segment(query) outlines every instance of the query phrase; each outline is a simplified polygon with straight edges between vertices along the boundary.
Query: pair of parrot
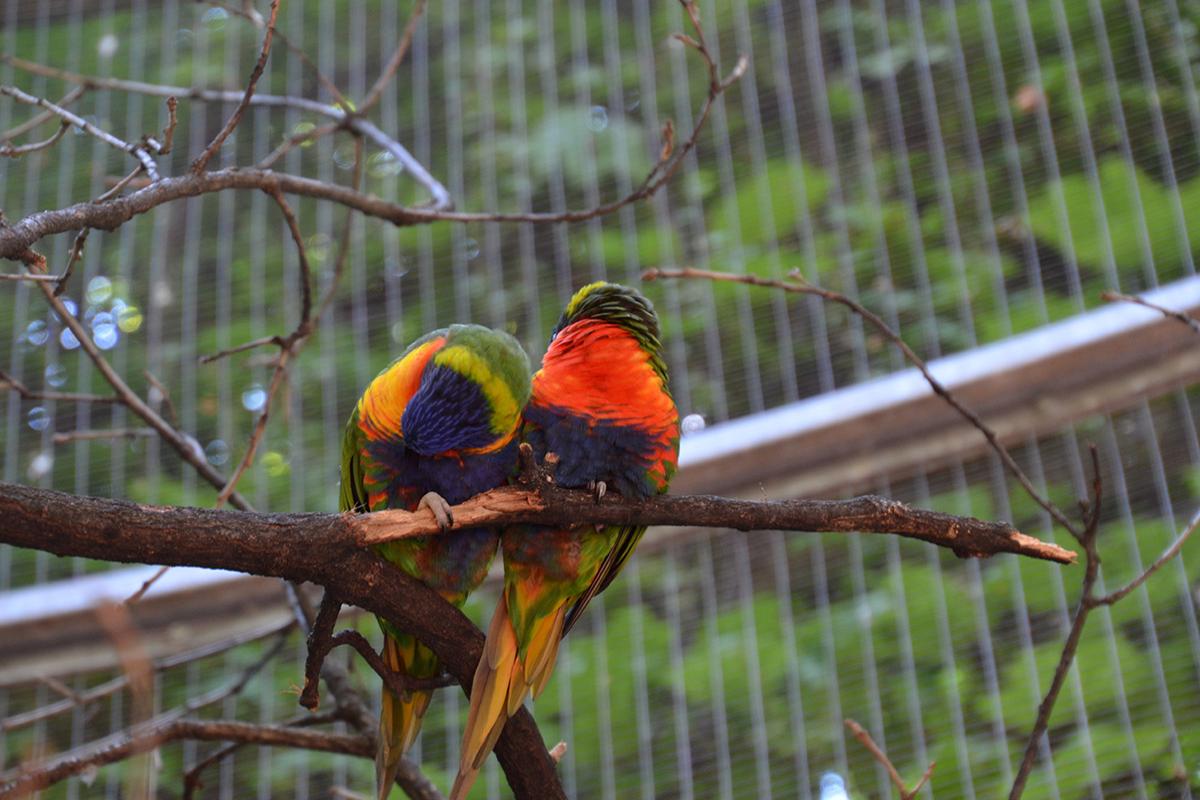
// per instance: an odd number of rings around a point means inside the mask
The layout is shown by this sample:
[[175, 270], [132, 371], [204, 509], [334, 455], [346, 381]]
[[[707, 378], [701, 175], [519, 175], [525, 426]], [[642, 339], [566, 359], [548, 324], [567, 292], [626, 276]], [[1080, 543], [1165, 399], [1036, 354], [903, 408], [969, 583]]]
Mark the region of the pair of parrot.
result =
[[[505, 483], [517, 474], [519, 443], [529, 442], [539, 462], [548, 451], [557, 454], [556, 483], [567, 488], [588, 488], [601, 495], [608, 487], [628, 498], [664, 493], [676, 467], [680, 433], [678, 412], [669, 392], [656, 315], [650, 302], [634, 289], [599, 281], [575, 293], [554, 329], [541, 369], [530, 380], [528, 359], [513, 336], [476, 325], [452, 325], [417, 340], [366, 388], [349, 420], [343, 446], [340, 505], [343, 511], [429, 507], [444, 529], [451, 527], [450, 506]], [[611, 583], [639, 542], [645, 527], [549, 527], [524, 525], [503, 530], [467, 529], [381, 544], [379, 554], [459, 607], [482, 581], [499, 546], [504, 560], [504, 587], [487, 633], [485, 648], [474, 677], [459, 769], [450, 798], [463, 800], [506, 723], [531, 692], [535, 697], [546, 687], [561, 642], [593, 597]], [[413, 690], [405, 699], [384, 689], [376, 764], [378, 797], [387, 798], [401, 757], [414, 740], [433, 693]], [[384, 635], [383, 659], [393, 671], [418, 678], [436, 676], [441, 670], [435, 655], [411, 635], [379, 619]]]

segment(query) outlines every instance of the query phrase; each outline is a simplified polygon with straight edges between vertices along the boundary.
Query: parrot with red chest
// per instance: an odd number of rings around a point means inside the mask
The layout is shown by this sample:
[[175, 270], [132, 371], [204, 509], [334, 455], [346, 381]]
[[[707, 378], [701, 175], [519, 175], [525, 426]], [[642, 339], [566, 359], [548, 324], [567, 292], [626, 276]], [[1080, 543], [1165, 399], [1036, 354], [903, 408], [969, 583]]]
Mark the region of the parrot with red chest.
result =
[[[679, 414], [669, 391], [657, 317], [650, 302], [635, 289], [600, 281], [581, 288], [569, 302], [553, 333], [540, 370], [533, 377], [531, 398], [525, 410], [522, 435], [539, 461], [550, 451], [558, 456], [554, 482], [566, 488], [589, 488], [600, 498], [608, 488], [630, 499], [664, 493], [676, 468], [680, 434]], [[500, 537], [506, 578], [473, 682], [459, 770], [449, 799], [463, 800], [506, 723], [531, 693], [535, 697], [544, 689], [553, 670], [561, 638], [573, 627], [592, 598], [612, 582], [642, 538], [645, 526], [555, 527], [524, 525], [507, 528]]]
[[[517, 471], [518, 425], [530, 392], [529, 362], [518, 342], [508, 334], [475, 325], [453, 325], [421, 337], [368, 385], [349, 419], [343, 441], [340, 510], [359, 512], [430, 507], [444, 531], [451, 526], [450, 506], [505, 483]], [[483, 580], [498, 547], [499, 530], [474, 528], [384, 543], [375, 549], [382, 557], [411, 576], [418, 578], [458, 607]], [[384, 688], [376, 764], [378, 798], [388, 797], [401, 757], [414, 741], [433, 691], [413, 689], [406, 700]], [[411, 635], [378, 618], [384, 634], [383, 659], [394, 672], [417, 678], [433, 678], [442, 671], [435, 655]]]

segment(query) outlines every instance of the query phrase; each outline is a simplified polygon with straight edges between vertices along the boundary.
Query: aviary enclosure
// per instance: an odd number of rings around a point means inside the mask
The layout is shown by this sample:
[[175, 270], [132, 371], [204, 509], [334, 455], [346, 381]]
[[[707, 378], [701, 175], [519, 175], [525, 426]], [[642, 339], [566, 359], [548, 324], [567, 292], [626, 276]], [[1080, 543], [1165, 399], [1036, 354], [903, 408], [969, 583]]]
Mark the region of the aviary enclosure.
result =
[[[536, 362], [569, 295], [596, 278], [638, 284], [657, 306], [684, 433], [675, 492], [762, 501], [878, 494], [922, 508], [998, 522], [1080, 554], [1073, 567], [1005, 553], [978, 560], [901, 536], [658, 526], [564, 644], [554, 680], [530, 710], [546, 745], [568, 744], [549, 765], [569, 798], [860, 798], [918, 797], [1185, 798], [1200, 790], [1200, 554], [1187, 542], [1200, 501], [1198, 409], [1200, 201], [1200, 8], [1173, 0], [818, 0], [409, 2], [4, 0], [0, 5], [0, 398], [4, 405], [0, 541], [15, 542], [27, 518], [52, 515], [40, 489], [165, 506], [237, 505], [275, 513], [335, 511], [342, 427], [363, 385], [425, 330], [468, 319], [514, 333]], [[307, 653], [293, 606], [318, 603], [321, 593], [235, 572], [139, 566], [0, 543], [0, 797], [34, 791], [45, 797], [354, 797], [371, 793], [370, 732], [380, 681], [346, 648], [328, 655], [369, 719], [326, 701], [316, 722], [297, 704]], [[452, 687], [439, 691], [410, 760], [433, 786], [406, 785], [411, 796], [435, 797], [453, 778], [466, 696]], [[493, 758], [472, 797], [510, 797], [514, 790]], [[464, 609], [482, 624], [497, 595], [494, 579]], [[340, 622], [377, 637], [374, 620], [347, 607]], [[932, 391], [919, 361], [977, 423]], [[80, 203], [87, 221], [36, 215]], [[58, 768], [60, 779], [33, 790], [28, 777]]]

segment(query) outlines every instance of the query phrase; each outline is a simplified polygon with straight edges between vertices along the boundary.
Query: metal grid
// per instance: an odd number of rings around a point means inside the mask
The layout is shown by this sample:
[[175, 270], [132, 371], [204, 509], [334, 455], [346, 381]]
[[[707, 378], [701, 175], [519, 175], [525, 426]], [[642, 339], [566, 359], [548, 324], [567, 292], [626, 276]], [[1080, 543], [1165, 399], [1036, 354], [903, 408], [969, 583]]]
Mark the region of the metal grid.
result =
[[[321, 335], [294, 370], [285, 415], [273, 422], [246, 487], [258, 508], [333, 509], [341, 423], [357, 392], [396, 348], [430, 328], [465, 318], [513, 329], [535, 358], [570, 291], [595, 277], [633, 281], [643, 266], [678, 263], [778, 276], [790, 269], [863, 298], [928, 358], [963, 350], [1094, 306], [1100, 287], [1134, 291], [1193, 274], [1191, 183], [1197, 174], [1200, 115], [1194, 80], [1195, 10], [1173, 2], [779, 2], [703, 3], [706, 26], [727, 63], [744, 51], [753, 68], [721, 106], [676, 184], [648, 204], [575, 226], [478, 225], [401, 230], [358, 221], [347, 276]], [[993, 797], [1005, 786], [1049, 670], [1043, 655], [1061, 639], [1077, 580], [1068, 572], [1013, 560], [963, 564], [908, 542], [762, 534], [680, 538], [638, 559], [564, 647], [556, 680], [536, 709], [547, 737], [572, 743], [561, 771], [571, 797], [786, 797], [889, 796], [887, 777], [840, 727], [843, 715], [860, 719], [908, 775], [939, 761], [931, 796]], [[466, 208], [565, 209], [623, 193], [641, 176], [666, 116], [687, 130], [705, 83], [684, 48], [665, 38], [684, 24], [673, 3], [450, 2], [432, 9], [379, 116]], [[71, 291], [79, 304], [112, 314], [117, 296], [143, 318], [109, 353], [137, 387], [143, 365], [169, 386], [180, 419], [216, 464], [237, 458], [268, 368], [251, 357], [198, 367], [195, 356], [287, 328], [299, 308], [285, 230], [262, 195], [225, 194], [178, 203], [92, 240]], [[1188, 796], [1200, 762], [1200, 658], [1194, 557], [1187, 553], [1146, 588], [1091, 623], [1089, 646], [1064, 695], [1050, 763], [1025, 796]], [[900, 369], [900, 357], [839, 310], [737, 286], [669, 284], [649, 287], [664, 319], [674, 391], [682, 412], [720, 423]], [[205, 86], [238, 86], [253, 52], [254, 32], [209, 7], [176, 2], [31, 4], [5, 0], [3, 52], [76, 71]], [[1080, 441], [1100, 444], [1111, 498], [1104, 541], [1110, 583], [1150, 556], [1197, 502], [1196, 395], [1181, 390], [1024, 446], [1019, 457], [1037, 479], [1065, 499], [1084, 488]], [[28, 403], [6, 397], [3, 479], [160, 502], [207, 504], [213, 495], [153, 439], [54, 446], [54, 430], [130, 425], [123, 410]], [[284, 3], [281, 24], [351, 96], [359, 96], [398, 37], [407, 11], [391, 3]], [[94, 196], [123, 164], [98, 142], [69, 136], [49, 155], [0, 164], [0, 198], [9, 217]], [[1053, 533], [989, 458], [851, 485]], [[247, 749], [223, 763], [211, 797], [326, 796], [331, 785], [368, 786], [370, 765], [321, 756]], [[28, 383], [99, 388], [89, 360], [69, 349], [26, 286], [14, 286], [0, 305], [0, 359]], [[0, 739], [3, 763], [48, 741], [60, 749], [119, 727], [127, 711], [121, 701]], [[285, 656], [220, 713], [265, 721], [289, 714], [300, 654], [292, 641]], [[221, 158], [227, 165], [263, 156], [306, 121], [297, 113], [254, 109]], [[257, 645], [196, 661], [163, 675], [162, 709], [234, 675]], [[430, 714], [417, 753], [436, 779], [454, 771], [461, 701], [447, 691]], [[97, 91], [80, 104], [87, 115], [132, 136], [162, 125], [156, 101]], [[0, 550], [0, 591], [105, 568]], [[342, 216], [330, 206], [299, 202], [297, 208], [317, 268], [327, 270]], [[228, 110], [184, 103], [171, 172], [181, 170]], [[287, 157], [285, 170], [345, 181], [346, 145], [327, 139]], [[310, 72], [279, 48], [264, 81], [288, 95], [317, 92]], [[405, 199], [412, 190], [390, 161], [372, 154], [367, 189]], [[45, 685], [0, 688], [0, 717], [53, 700]], [[90, 787], [70, 781], [61, 796], [121, 795], [121, 774], [107, 768]], [[0, 64], [0, 81], [55, 98], [64, 87]], [[197, 747], [165, 749], [162, 794]], [[485, 779], [488, 797], [505, 795], [494, 762]], [[69, 243], [61, 236], [45, 252], [62, 264]], [[21, 119], [0, 105], [0, 130]], [[486, 594], [469, 607], [479, 617], [492, 601]], [[1047, 223], [1074, 234], [1046, 240]], [[79, 690], [108, 676], [73, 677]], [[1189, 777], [1172, 783], [1161, 763]]]

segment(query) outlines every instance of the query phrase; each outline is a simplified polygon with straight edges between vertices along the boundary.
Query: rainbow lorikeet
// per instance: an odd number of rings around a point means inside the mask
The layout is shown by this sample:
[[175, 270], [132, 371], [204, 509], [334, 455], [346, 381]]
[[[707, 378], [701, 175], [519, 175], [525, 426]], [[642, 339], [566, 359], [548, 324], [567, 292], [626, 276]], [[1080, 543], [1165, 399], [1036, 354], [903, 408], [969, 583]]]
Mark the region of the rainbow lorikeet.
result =
[[[559, 456], [555, 482], [567, 488], [590, 488], [600, 496], [608, 487], [627, 497], [639, 498], [665, 492], [676, 467], [680, 433], [679, 415], [668, 389], [656, 315], [649, 301], [632, 288], [601, 282], [582, 287], [572, 298], [554, 330], [540, 370], [534, 376], [522, 434], [539, 460], [549, 451]], [[508, 718], [516, 712], [531, 691], [535, 697], [544, 689], [553, 669], [561, 637], [574, 625], [591, 599], [610, 584], [638, 544], [646, 527], [594, 526], [555, 528], [527, 525], [505, 529], [501, 541], [505, 572], [504, 589], [489, 627], [485, 648], [474, 676], [458, 774], [451, 792], [451, 800], [463, 800]]]
[[[529, 362], [518, 342], [508, 334], [475, 325], [453, 325], [421, 337], [368, 385], [349, 420], [343, 442], [340, 503], [342, 511], [373, 511], [389, 508], [415, 509], [428, 505], [444, 529], [450, 526], [449, 506], [506, 483], [517, 468], [518, 430], [521, 412], [530, 394]], [[458, 607], [483, 580], [498, 547], [499, 531], [480, 528], [389, 542], [376, 549], [383, 558], [430, 586]], [[401, 757], [414, 741], [433, 692], [412, 690], [406, 700], [384, 689], [376, 763], [379, 798], [387, 798]], [[380, 618], [384, 636], [383, 659], [393, 671], [415, 677], [435, 677], [441, 670], [434, 652]]]

